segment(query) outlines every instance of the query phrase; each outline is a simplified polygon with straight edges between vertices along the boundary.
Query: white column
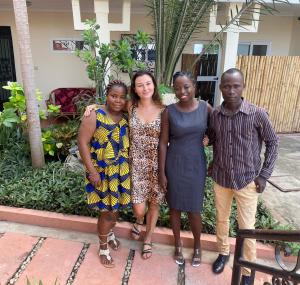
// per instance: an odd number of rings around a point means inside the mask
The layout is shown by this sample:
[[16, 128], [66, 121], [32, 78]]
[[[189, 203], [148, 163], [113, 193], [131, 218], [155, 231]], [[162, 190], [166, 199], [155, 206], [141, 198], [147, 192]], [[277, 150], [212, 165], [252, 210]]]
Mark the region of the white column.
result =
[[[94, 0], [94, 10], [96, 17], [96, 23], [100, 25], [100, 29], [98, 30], [100, 42], [104, 44], [110, 44], [110, 31], [130, 31], [130, 18], [131, 0], [123, 0], [122, 13], [122, 23], [109, 23], [108, 19], [109, 9], [109, 0]], [[74, 27], [75, 30], [84, 30], [85, 26], [83, 22], [81, 21], [80, 6], [79, 0], [71, 0], [72, 2], [73, 17]], [[108, 76], [106, 78], [108, 81]], [[108, 74], [109, 76], [109, 71]]]
[[[237, 54], [239, 39], [239, 32], [237, 31], [227, 31], [227, 32], [223, 34], [223, 41], [221, 56], [221, 61], [220, 76], [218, 81], [218, 85], [219, 85], [222, 73], [231, 68], [236, 68]], [[221, 95], [221, 93], [218, 86], [215, 87], [219, 90], [217, 90], [217, 95], [215, 99], [215, 104], [218, 105], [222, 103], [223, 99]]]
[[96, 21], [100, 26], [99, 35], [101, 43], [105, 43], [106, 44], [110, 43], [110, 30], [108, 26], [109, 25], [108, 23], [109, 5], [108, 0], [95, 0], [94, 3], [94, 9], [96, 16]]
[[[108, 23], [109, 5], [109, 0], [94, 0], [94, 10], [96, 17], [96, 23], [100, 25], [99, 35], [100, 37], [101, 43], [110, 43], [110, 31], [130, 31], [130, 20], [131, 0], [123, 0], [122, 9], [122, 23]], [[75, 30], [84, 30], [85, 26], [83, 22], [81, 21], [80, 6], [79, 0], [72, 0], [72, 6], [74, 27]]]
[[81, 21], [80, 4], [79, 0], [72, 0], [72, 10], [73, 18], [74, 30], [84, 30], [85, 27], [83, 22]]
[[229, 31], [225, 33], [224, 32], [223, 38], [222, 59], [222, 69], [221, 67], [222, 73], [231, 68], [234, 68], [236, 65], [237, 57], [237, 53], [239, 41], [239, 32], [237, 31]]

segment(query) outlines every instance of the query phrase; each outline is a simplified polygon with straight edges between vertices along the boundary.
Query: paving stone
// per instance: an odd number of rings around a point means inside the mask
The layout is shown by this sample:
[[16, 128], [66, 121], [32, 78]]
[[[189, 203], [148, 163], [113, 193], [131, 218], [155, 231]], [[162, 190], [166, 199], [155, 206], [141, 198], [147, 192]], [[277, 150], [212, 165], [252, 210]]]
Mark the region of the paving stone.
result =
[[186, 275], [186, 285], [221, 285], [219, 284], [226, 285], [230, 285], [232, 272], [231, 268], [229, 266], [225, 266], [225, 267], [224, 271], [220, 274], [217, 275], [212, 273], [211, 264], [203, 263], [198, 267], [194, 267], [190, 265], [191, 260], [187, 260], [186, 265], [185, 271]]
[[122, 279], [129, 252], [129, 249], [121, 247], [118, 251], [111, 250], [111, 254], [114, 260], [116, 266], [113, 268], [105, 268], [100, 262], [98, 254], [98, 245], [93, 244], [90, 247], [78, 271], [75, 281], [72, 285], [91, 285], [108, 284], [106, 285], [121, 284]]
[[0, 284], [6, 284], [12, 276], [17, 270], [24, 259], [32, 249], [38, 240], [38, 238], [26, 235], [13, 233], [5, 233], [0, 239], [0, 247], [1, 251], [0, 258]]
[[41, 247], [33, 258], [31, 262], [22, 274], [16, 283], [18, 285], [22, 285], [26, 284], [26, 276], [30, 281], [37, 280], [35, 281], [42, 280], [44, 285], [53, 285], [56, 279], [59, 284], [65, 284], [74, 266], [84, 244], [77, 242], [47, 238]]
[[265, 283], [263, 282], [270, 282], [268, 283], [272, 284], [272, 276], [270, 275], [265, 274], [260, 272], [256, 272], [254, 285], [260, 285]]
[[176, 265], [174, 261], [172, 256], [161, 255], [153, 253], [152, 257], [146, 260], [142, 259], [140, 251], [136, 251], [130, 276], [129, 281], [129, 285], [140, 285], [138, 284], [146, 285], [161, 284], [168, 285], [172, 285], [177, 284], [178, 265]]

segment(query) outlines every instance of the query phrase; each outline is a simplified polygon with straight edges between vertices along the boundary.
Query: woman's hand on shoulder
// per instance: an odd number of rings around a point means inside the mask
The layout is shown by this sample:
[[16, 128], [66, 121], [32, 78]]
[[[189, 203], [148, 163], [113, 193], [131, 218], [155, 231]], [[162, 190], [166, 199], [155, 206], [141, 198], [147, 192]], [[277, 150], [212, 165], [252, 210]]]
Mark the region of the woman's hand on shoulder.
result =
[[126, 112], [129, 114], [131, 114], [131, 112], [133, 104], [131, 99], [129, 99], [126, 103], [124, 110]]
[[98, 106], [99, 108], [99, 105], [95, 104], [91, 104], [93, 105], [88, 105], [85, 110], [84, 115], [84, 117], [89, 117], [91, 113], [91, 111], [95, 110]]
[[209, 143], [209, 139], [207, 135], [205, 135], [203, 139], [203, 145], [206, 147]]
[[213, 110], [213, 108], [207, 101], [207, 106], [208, 114], [211, 114]]

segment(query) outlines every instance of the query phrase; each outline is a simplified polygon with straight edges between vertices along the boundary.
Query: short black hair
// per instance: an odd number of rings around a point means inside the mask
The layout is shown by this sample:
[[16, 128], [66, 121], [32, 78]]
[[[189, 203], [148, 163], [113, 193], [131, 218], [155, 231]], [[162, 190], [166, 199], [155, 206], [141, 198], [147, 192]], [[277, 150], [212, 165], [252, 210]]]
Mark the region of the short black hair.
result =
[[245, 83], [244, 80], [244, 75], [242, 71], [240, 69], [236, 68], [231, 68], [227, 70], [222, 74], [221, 79], [221, 83], [224, 79], [225, 75], [230, 75], [235, 73], [239, 73], [241, 75], [243, 82], [244, 83]]
[[173, 86], [174, 84], [174, 83], [178, 77], [182, 77], [184, 76], [190, 79], [193, 84], [195, 85], [196, 83], [195, 79], [192, 73], [188, 71], [179, 71], [175, 73], [174, 72], [173, 79]]

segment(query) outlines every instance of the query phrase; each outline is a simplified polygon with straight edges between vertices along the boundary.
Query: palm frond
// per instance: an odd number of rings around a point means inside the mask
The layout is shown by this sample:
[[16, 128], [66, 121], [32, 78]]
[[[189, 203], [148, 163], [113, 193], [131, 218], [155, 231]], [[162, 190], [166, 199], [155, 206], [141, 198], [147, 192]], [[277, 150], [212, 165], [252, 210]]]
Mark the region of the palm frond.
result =
[[[156, 61], [155, 72], [158, 83], [163, 83], [169, 86], [176, 65], [183, 51], [190, 39], [197, 35], [200, 39], [202, 33], [206, 32], [210, 19], [210, 13], [213, 6], [217, 4], [217, 0], [145, 0], [150, 14], [153, 18], [153, 24], [155, 33], [156, 47]], [[233, 9], [229, 8], [228, 20], [220, 26], [219, 30], [214, 36], [211, 42], [207, 47], [208, 49], [217, 42], [220, 42], [222, 34], [235, 26], [241, 29], [247, 29], [250, 23], [260, 22], [259, 15], [270, 15], [277, 14], [278, 10], [275, 4], [287, 4], [289, 0], [275, 0], [271, 3], [261, 0], [245, 0], [244, 5], [235, 5]], [[197, 57], [194, 64], [199, 60], [203, 53]]]

